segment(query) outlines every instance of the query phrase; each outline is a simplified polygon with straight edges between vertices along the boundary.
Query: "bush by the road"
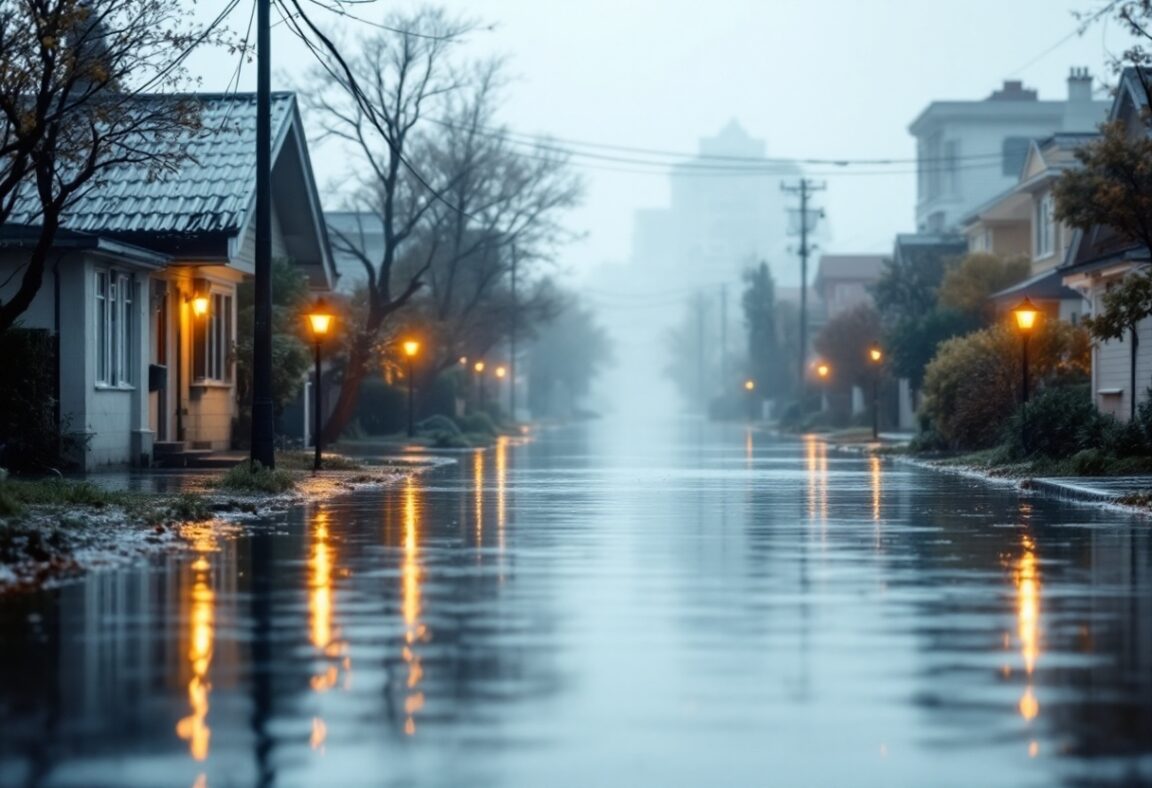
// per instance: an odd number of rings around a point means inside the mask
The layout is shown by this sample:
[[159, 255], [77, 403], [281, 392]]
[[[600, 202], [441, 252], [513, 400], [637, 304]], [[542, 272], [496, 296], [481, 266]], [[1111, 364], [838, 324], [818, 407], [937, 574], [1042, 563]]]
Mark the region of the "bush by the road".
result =
[[[1021, 377], [1021, 338], [1005, 324], [998, 325], [944, 342], [925, 372], [921, 415], [942, 443], [953, 449], [979, 449], [995, 445], [1001, 440], [1006, 422], [1016, 409]], [[1090, 339], [1085, 329], [1055, 320], [1043, 322], [1030, 341], [1030, 379], [1034, 392], [1048, 387], [1081, 383], [1087, 380], [1090, 367]]]
[[1116, 427], [1108, 417], [1100, 413], [1092, 401], [1088, 386], [1068, 386], [1047, 388], [1039, 392], [1026, 406], [1018, 408], [1009, 421], [1005, 430], [1005, 447], [1011, 457], [1026, 458], [1034, 456], [1056, 459], [1070, 457], [1086, 449], [1100, 447], [1104, 436], [1111, 434]]

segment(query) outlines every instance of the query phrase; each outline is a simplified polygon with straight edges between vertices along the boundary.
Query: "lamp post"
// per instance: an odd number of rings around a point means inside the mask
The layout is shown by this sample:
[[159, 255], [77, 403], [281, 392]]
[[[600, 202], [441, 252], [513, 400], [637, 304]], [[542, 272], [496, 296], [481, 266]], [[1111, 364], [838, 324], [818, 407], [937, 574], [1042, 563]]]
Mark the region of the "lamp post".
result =
[[1038, 310], [1026, 297], [1021, 303], [1014, 307], [1012, 311], [1022, 338], [1022, 404], [1027, 404], [1029, 397], [1029, 370], [1028, 343], [1036, 322]]
[[307, 315], [314, 338], [315, 360], [314, 408], [315, 418], [314, 439], [315, 451], [313, 472], [320, 471], [322, 463], [321, 450], [322, 419], [321, 386], [321, 345], [324, 338], [329, 332], [333, 318], [331, 311], [324, 299], [320, 298], [314, 304], [311, 311]]
[[883, 360], [883, 351], [876, 343], [870, 346], [868, 353], [870, 362], [875, 366], [873, 378], [872, 395], [872, 435], [873, 441], [877, 441], [879, 437], [879, 407], [878, 403], [879, 397], [879, 392], [878, 387], [880, 375], [880, 366]]
[[403, 343], [403, 348], [407, 361], [407, 368], [406, 372], [408, 387], [408, 403], [407, 434], [410, 439], [415, 436], [414, 417], [414, 360], [419, 351], [420, 346], [418, 341], [408, 340]]
[[[1036, 322], [1038, 311], [1026, 296], [1023, 301], [1012, 310], [1018, 328], [1021, 334], [1022, 342], [1022, 366], [1021, 405], [1022, 411], [1026, 408], [1029, 397], [1029, 370], [1028, 343]], [[1029, 444], [1028, 437], [1026, 414], [1022, 412], [1020, 421], [1021, 425], [1021, 442], [1027, 454]]]
[[494, 369], [494, 374], [497, 379], [495, 400], [499, 403], [501, 396], [500, 388], [507, 376], [508, 372], [507, 367], [500, 365]]
[[483, 374], [486, 366], [484, 360], [477, 360], [473, 366], [478, 382], [478, 408], [483, 406], [486, 400], [485, 391], [485, 383]]
[[831, 371], [830, 365], [826, 362], [820, 361], [815, 366], [815, 370], [821, 385], [821, 411], [829, 411], [828, 392], [828, 383]]
[[755, 411], [756, 397], [755, 399], [756, 381], [750, 378], [744, 381], [743, 387], [747, 394], [747, 413], [749, 422], [755, 420]]

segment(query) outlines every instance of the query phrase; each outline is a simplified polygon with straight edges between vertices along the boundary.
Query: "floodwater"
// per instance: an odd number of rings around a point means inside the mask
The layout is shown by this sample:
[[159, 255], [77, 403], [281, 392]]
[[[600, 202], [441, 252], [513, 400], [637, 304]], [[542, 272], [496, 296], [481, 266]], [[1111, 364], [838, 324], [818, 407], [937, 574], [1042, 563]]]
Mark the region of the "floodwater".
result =
[[833, 453], [817, 441], [779, 441], [738, 428], [682, 423], [640, 435], [601, 424], [548, 432], [529, 444], [505, 444], [376, 492], [357, 493], [295, 511], [245, 537], [223, 540], [206, 528], [194, 552], [144, 567], [100, 573], [49, 593], [0, 600], [0, 784], [82, 786], [378, 785], [399, 786], [1152, 786], [1152, 543], [1147, 519], [1040, 498], [876, 459]]

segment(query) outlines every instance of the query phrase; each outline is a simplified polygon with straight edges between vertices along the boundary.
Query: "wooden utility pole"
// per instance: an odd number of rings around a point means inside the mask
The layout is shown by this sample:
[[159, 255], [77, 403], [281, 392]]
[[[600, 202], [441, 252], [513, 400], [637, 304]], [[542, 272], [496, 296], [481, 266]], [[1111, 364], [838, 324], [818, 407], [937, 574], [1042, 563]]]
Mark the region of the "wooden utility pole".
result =
[[809, 244], [809, 234], [814, 228], [815, 220], [823, 217], [823, 211], [818, 211], [812, 216], [809, 207], [809, 200], [814, 192], [822, 191], [826, 188], [824, 184], [816, 184], [808, 179], [802, 177], [796, 186], [781, 185], [782, 190], [787, 193], [799, 195], [800, 200], [798, 233], [800, 237], [800, 246], [798, 251], [801, 263], [800, 292], [800, 313], [797, 392], [801, 410], [805, 407], [807, 359], [807, 339], [808, 317], [807, 313], [808, 257], [815, 247]]
[[272, 333], [271, 240], [271, 157], [270, 0], [257, 0], [257, 73], [255, 229], [253, 375], [251, 417], [251, 462], [274, 468], [274, 420], [272, 394]]

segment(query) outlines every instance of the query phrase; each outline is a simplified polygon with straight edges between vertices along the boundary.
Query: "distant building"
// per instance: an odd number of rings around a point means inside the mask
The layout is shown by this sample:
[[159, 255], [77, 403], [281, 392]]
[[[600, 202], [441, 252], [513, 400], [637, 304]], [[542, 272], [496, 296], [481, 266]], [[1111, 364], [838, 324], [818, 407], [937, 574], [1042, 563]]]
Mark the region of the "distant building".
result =
[[830, 319], [859, 305], [874, 303], [868, 288], [880, 278], [885, 257], [881, 255], [822, 255], [818, 264], [814, 287], [823, 305], [823, 312], [826, 319]]
[[[751, 137], [736, 120], [730, 121], [716, 136], [700, 139], [699, 156], [673, 166], [669, 175], [670, 199], [669, 207], [637, 211], [633, 235], [632, 268], [643, 277], [657, 276], [663, 286], [699, 287], [737, 281], [742, 268], [754, 261], [768, 260], [780, 280], [781, 261], [786, 256], [789, 199], [779, 187], [800, 177], [800, 169], [789, 162], [774, 162], [767, 158], [765, 141]], [[763, 167], [764, 174], [748, 174], [748, 167]], [[725, 173], [724, 168], [739, 170]]]
[[982, 101], [934, 101], [910, 124], [909, 131], [917, 140], [917, 182], [916, 225], [919, 232], [936, 233], [954, 231], [965, 216], [996, 195], [1014, 186], [1019, 180], [1033, 141], [1062, 132], [1093, 132], [1106, 115], [1110, 102], [1093, 100], [1093, 79], [1086, 69], [1073, 69], [1068, 79], [1068, 98], [1063, 101], [1041, 101], [1035, 90], [1026, 89], [1020, 81], [1005, 81], [1003, 87]]

